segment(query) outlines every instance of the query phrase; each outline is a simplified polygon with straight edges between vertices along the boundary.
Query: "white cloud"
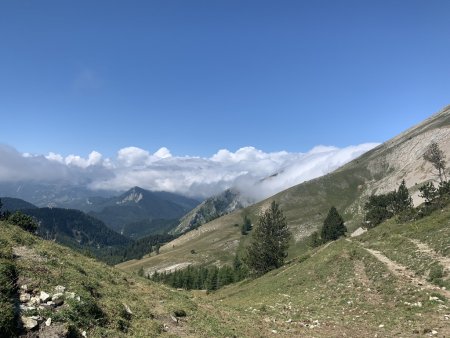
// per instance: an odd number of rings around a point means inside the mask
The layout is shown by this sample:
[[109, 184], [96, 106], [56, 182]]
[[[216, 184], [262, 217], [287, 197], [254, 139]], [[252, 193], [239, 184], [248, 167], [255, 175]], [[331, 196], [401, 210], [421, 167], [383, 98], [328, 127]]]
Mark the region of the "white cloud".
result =
[[45, 156], [48, 160], [55, 161], [60, 163], [64, 163], [64, 159], [62, 155], [51, 152], [48, 152], [50, 153], [46, 156]]
[[169, 150], [165, 147], [163, 147], [154, 153], [154, 156], [157, 158], [167, 158], [172, 157], [172, 155]]
[[243, 147], [234, 152], [224, 149], [220, 150], [209, 158], [173, 156], [167, 148], [163, 147], [153, 153], [137, 147], [127, 147], [119, 150], [115, 159], [105, 159], [98, 151], [93, 151], [86, 158], [76, 155], [64, 156], [50, 152], [47, 156], [24, 155], [9, 147], [0, 146], [0, 155], [2, 159], [0, 166], [0, 181], [41, 180], [67, 180], [67, 182], [80, 182], [92, 189], [125, 190], [133, 186], [138, 186], [151, 190], [161, 190], [181, 193], [192, 196], [210, 196], [233, 186], [247, 196], [257, 200], [267, 197], [291, 186], [327, 173], [357, 157], [378, 144], [370, 143], [342, 148], [323, 146], [318, 146], [305, 153], [291, 153], [284, 151], [267, 153], [253, 147]]
[[[95, 151], [92, 151], [89, 155], [87, 159], [81, 157], [77, 155], [68, 155], [65, 159], [64, 161], [67, 165], [72, 166], [76, 166], [82, 168], [86, 168], [90, 166], [101, 165], [102, 163], [102, 156], [99, 152]], [[60, 155], [57, 155], [53, 157], [59, 158]]]
[[135, 147], [127, 147], [119, 150], [118, 152], [117, 159], [119, 163], [127, 167], [138, 166], [145, 165], [150, 159], [150, 154], [148, 151]]

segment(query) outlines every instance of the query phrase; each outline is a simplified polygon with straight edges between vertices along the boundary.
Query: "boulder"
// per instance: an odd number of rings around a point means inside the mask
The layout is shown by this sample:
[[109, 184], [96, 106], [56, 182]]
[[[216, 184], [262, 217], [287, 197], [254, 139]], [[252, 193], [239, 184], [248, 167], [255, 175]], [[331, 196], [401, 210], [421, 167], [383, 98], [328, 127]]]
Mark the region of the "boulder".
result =
[[31, 298], [30, 294], [26, 293], [21, 293], [19, 297], [19, 299], [21, 303], [25, 303], [29, 302]]
[[52, 319], [50, 317], [45, 321], [45, 325], [47, 326], [50, 326], [51, 325]]
[[47, 293], [43, 291], [42, 292], [41, 290], [40, 295], [39, 297], [42, 302], [47, 302], [50, 298], [51, 297], [50, 294]]
[[35, 305], [39, 305], [41, 301], [40, 297], [38, 296], [34, 296], [30, 298], [29, 305], [33, 306]]
[[59, 299], [63, 299], [63, 295], [64, 297], [63, 293], [55, 293], [52, 297], [52, 299], [51, 300], [55, 302], [55, 301]]
[[31, 330], [37, 327], [38, 325], [38, 321], [32, 317], [30, 317], [22, 316], [21, 318], [24, 328], [28, 330]]

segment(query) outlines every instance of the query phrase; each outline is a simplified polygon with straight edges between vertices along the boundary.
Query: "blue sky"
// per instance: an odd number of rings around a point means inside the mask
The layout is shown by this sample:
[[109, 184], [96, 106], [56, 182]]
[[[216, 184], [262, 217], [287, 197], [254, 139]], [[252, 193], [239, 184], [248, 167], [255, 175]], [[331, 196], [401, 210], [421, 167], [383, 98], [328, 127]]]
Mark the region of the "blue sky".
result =
[[0, 142], [14, 147], [20, 152], [88, 155], [94, 149], [106, 156], [115, 156], [118, 150], [132, 145], [153, 152], [165, 146], [175, 155], [211, 156], [223, 148], [234, 151], [247, 145], [267, 151], [305, 152], [320, 144], [341, 147], [369, 142], [382, 142], [424, 119], [450, 103], [450, 1], [334, 1], [30, 1], [5, 0], [0, 2], [0, 109], [1, 125]]

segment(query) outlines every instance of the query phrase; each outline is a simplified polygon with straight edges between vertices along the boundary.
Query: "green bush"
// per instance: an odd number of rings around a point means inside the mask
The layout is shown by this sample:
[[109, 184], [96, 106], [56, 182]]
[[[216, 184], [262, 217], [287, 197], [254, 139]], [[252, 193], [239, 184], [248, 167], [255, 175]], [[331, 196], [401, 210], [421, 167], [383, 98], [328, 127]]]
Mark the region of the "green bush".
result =
[[38, 226], [38, 224], [35, 220], [34, 218], [19, 211], [16, 211], [8, 217], [8, 222], [12, 224], [16, 225], [20, 227], [24, 230], [33, 233], [37, 230]]
[[428, 277], [429, 281], [439, 286], [442, 286], [443, 282], [444, 272], [442, 265], [438, 264], [434, 265], [430, 268], [429, 276]]

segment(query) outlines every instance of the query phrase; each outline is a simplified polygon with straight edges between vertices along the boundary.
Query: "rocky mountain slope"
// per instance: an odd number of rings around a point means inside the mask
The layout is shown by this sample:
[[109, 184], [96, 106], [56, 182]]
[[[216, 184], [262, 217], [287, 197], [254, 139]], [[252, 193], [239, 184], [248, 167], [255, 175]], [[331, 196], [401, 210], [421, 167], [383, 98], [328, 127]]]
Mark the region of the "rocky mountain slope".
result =
[[181, 234], [196, 228], [210, 221], [222, 216], [243, 208], [251, 204], [252, 204], [249, 198], [244, 198], [237, 189], [228, 189], [220, 194], [209, 198], [204, 201], [180, 219], [178, 226], [172, 230], [172, 233], [177, 234]]
[[[291, 246], [292, 252], [301, 250], [301, 243], [307, 236], [320, 227], [327, 212], [331, 206], [335, 206], [344, 217], [347, 227], [351, 230], [360, 226], [362, 220], [363, 206], [368, 197], [374, 193], [380, 193], [395, 189], [404, 178], [407, 186], [414, 195], [415, 204], [421, 202], [416, 190], [424, 182], [436, 179], [436, 174], [430, 164], [425, 162], [422, 157], [425, 150], [432, 141], [437, 142], [450, 161], [450, 106], [416, 126], [377, 147], [333, 172], [321, 177], [298, 185], [277, 194], [261, 202], [229, 215], [224, 216], [203, 225], [196, 230], [187, 233], [161, 248], [161, 255], [146, 258], [140, 262], [131, 262], [122, 266], [126, 269], [133, 269], [143, 267], [150, 270], [163, 268], [168, 265], [187, 263], [216, 263], [231, 262], [236, 251], [245, 244], [246, 238], [241, 235], [239, 229], [232, 225], [241, 222], [244, 211], [255, 222], [260, 212], [274, 200], [281, 204], [297, 244]], [[190, 254], [191, 250], [195, 250], [195, 255]]]

